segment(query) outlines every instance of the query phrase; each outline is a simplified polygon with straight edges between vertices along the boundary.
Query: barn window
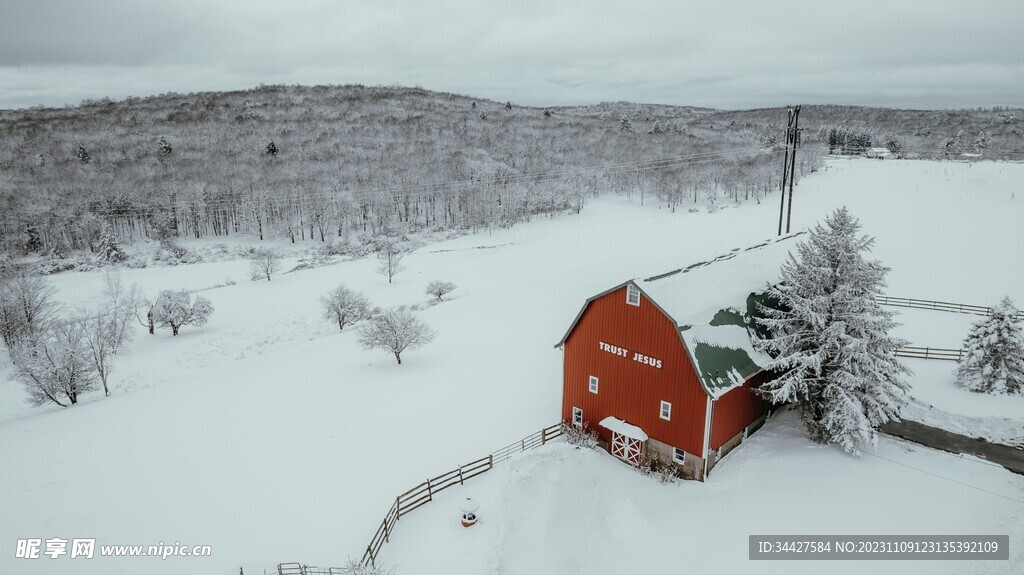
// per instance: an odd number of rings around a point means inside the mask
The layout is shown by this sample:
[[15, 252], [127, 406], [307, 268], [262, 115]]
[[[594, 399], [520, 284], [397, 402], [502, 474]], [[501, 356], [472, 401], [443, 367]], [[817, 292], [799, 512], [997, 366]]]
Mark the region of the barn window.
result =
[[665, 420], [670, 420], [671, 416], [671, 403], [665, 401], [661, 401], [660, 410], [660, 417]]
[[635, 306], [640, 306], [640, 292], [638, 287], [631, 283], [627, 285], [627, 304]]
[[685, 457], [686, 453], [684, 450], [677, 448], [673, 448], [673, 458], [672, 456], [674, 462], [680, 464], [685, 464]]
[[589, 376], [589, 392], [594, 394], [598, 394], [599, 385], [599, 381], [598, 377], [594, 376]]
[[583, 410], [577, 407], [573, 407], [573, 411], [572, 420], [573, 425], [578, 427], [582, 427], [583, 423]]

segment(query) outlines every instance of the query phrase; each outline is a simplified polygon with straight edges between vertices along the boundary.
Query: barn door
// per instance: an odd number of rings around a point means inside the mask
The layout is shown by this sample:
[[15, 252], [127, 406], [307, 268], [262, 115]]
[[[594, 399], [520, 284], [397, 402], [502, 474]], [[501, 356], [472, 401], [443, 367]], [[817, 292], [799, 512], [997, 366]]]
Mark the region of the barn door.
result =
[[637, 466], [640, 464], [640, 459], [642, 451], [642, 443], [640, 440], [631, 438], [613, 431], [612, 436], [611, 451], [612, 455], [632, 465]]

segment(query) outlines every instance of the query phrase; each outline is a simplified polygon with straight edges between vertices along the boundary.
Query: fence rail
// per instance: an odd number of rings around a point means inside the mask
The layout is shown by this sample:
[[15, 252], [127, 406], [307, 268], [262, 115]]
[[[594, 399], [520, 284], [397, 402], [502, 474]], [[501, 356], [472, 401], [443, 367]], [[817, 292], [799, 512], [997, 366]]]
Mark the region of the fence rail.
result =
[[922, 347], [907, 346], [896, 350], [895, 354], [898, 356], [914, 358], [956, 361], [961, 361], [963, 357], [963, 349], [953, 349]]
[[[885, 296], [877, 296], [876, 302], [881, 305], [922, 309], [987, 316], [991, 314], [991, 308], [987, 307], [968, 304], [917, 299]], [[1024, 319], [1024, 310], [1018, 313], [1018, 319]]]
[[[468, 480], [491, 470], [495, 465], [506, 461], [516, 454], [542, 445], [562, 435], [561, 422], [542, 429], [516, 442], [501, 448], [481, 458], [426, 480], [397, 496], [368, 544], [361, 561], [362, 565], [374, 565], [384, 543], [388, 542], [395, 525], [401, 517], [430, 502], [436, 494], [456, 485], [462, 485]], [[286, 571], [279, 575], [289, 575]]]

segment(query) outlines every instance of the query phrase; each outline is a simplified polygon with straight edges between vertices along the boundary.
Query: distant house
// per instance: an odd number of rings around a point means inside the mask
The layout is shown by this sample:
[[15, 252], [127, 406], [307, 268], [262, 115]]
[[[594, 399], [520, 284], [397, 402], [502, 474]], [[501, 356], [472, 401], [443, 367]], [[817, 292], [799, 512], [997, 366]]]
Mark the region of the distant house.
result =
[[889, 159], [893, 157], [892, 152], [888, 148], [882, 147], [872, 147], [867, 150], [866, 155], [868, 158], [883, 159]]
[[754, 321], [766, 296], [758, 291], [777, 278], [779, 266], [794, 243], [789, 236], [746, 249], [737, 249], [716, 259], [642, 280], [629, 280], [587, 299], [558, 345], [564, 351], [562, 420], [598, 431], [600, 444], [614, 456], [632, 465], [640, 465], [646, 454], [674, 464], [683, 477], [703, 481], [717, 462], [763, 424], [772, 408], [751, 390], [773, 376], [763, 368], [771, 358], [754, 348], [751, 335], [763, 329]]

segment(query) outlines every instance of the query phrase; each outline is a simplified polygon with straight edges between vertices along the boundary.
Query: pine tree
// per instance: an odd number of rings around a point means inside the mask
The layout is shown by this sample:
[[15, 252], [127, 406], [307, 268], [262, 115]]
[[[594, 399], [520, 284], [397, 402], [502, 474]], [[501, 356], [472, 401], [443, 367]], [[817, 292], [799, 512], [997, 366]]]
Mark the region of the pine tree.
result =
[[628, 117], [623, 116], [620, 121], [620, 132], [631, 133], [635, 132]]
[[888, 334], [898, 324], [892, 320], [895, 313], [882, 310], [875, 300], [885, 286], [884, 278], [889, 269], [878, 262], [864, 258], [874, 242], [873, 238], [859, 235], [860, 223], [841, 207], [810, 231], [808, 239], [798, 244], [781, 268], [779, 284], [768, 289], [769, 295], [780, 303], [779, 309], [763, 308], [768, 318], [761, 321], [771, 334], [770, 338], [757, 341], [757, 345], [775, 358], [767, 368], [781, 374], [760, 388], [761, 395], [775, 403], [797, 402], [810, 437], [817, 442], [839, 444], [848, 452], [858, 455], [860, 446], [875, 442], [877, 428], [888, 421], [897, 419], [909, 388], [902, 376], [911, 372], [895, 358], [894, 351], [908, 343]]
[[84, 146], [80, 145], [78, 149], [77, 156], [79, 162], [83, 164], [87, 164], [91, 162], [91, 156]]
[[266, 146], [266, 153], [272, 156], [276, 156], [279, 150], [272, 139]]
[[974, 324], [964, 343], [964, 358], [960, 363], [957, 370], [957, 380], [965, 389], [993, 394], [1024, 393], [1024, 330], [1019, 315], [1019, 311], [1013, 304], [1009, 297], [1004, 297], [996, 307], [992, 308], [990, 316]]
[[106, 261], [113, 262], [118, 262], [124, 260], [126, 256], [118, 244], [116, 234], [108, 223], [104, 223], [99, 236], [98, 245], [98, 251], [101, 258]]
[[158, 144], [158, 159], [163, 160], [170, 156], [173, 151], [172, 147], [168, 140], [162, 135]]

